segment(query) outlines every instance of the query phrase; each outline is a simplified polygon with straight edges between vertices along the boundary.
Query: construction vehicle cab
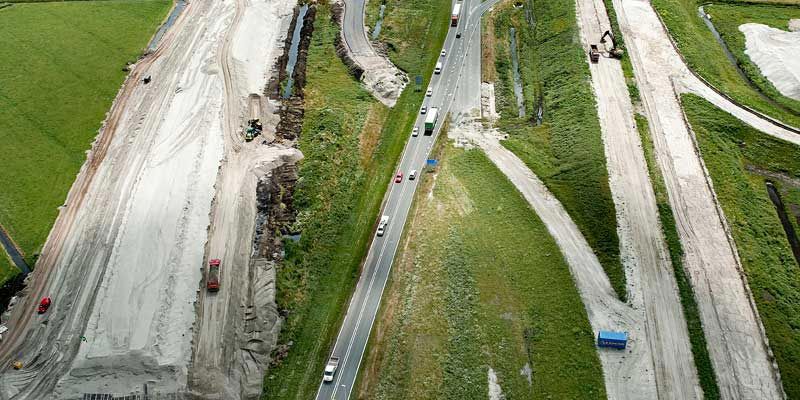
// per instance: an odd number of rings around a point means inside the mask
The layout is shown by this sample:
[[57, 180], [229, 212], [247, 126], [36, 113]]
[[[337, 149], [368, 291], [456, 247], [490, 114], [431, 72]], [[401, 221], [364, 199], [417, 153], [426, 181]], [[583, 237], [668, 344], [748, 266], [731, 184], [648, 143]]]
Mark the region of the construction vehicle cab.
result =
[[610, 56], [617, 59], [621, 59], [624, 53], [624, 51], [618, 48], [613, 34], [609, 29], [601, 36], [600, 43], [606, 43], [606, 37], [610, 38], [612, 47], [608, 52]]
[[593, 63], [597, 63], [599, 60], [599, 55], [600, 57], [599, 51], [597, 45], [593, 44], [591, 44], [589, 53], [590, 61]]
[[261, 134], [263, 129], [263, 126], [259, 119], [251, 119], [247, 121], [247, 126], [245, 129], [245, 140], [249, 142], [253, 140], [257, 136]]

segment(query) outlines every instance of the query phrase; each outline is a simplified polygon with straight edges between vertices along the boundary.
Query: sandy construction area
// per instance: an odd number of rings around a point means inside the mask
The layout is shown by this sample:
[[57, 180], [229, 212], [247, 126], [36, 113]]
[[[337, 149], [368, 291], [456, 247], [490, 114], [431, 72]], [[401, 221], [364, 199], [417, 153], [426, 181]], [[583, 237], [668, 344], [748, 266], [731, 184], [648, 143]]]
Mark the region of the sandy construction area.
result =
[[[78, 398], [86, 393], [129, 394], [147, 391], [151, 394], [187, 392], [197, 337], [197, 304], [210, 233], [235, 231], [240, 235], [212, 237], [224, 247], [252, 249], [255, 200], [255, 182], [271, 164], [300, 158], [295, 150], [263, 145], [255, 141], [244, 147], [240, 131], [248, 94], [262, 92], [289, 25], [293, 3], [286, 1], [217, 2], [199, 1], [190, 3], [153, 55], [139, 62], [116, 101], [107, 124], [81, 172], [50, 235], [33, 282], [31, 299], [47, 293], [55, 302], [46, 316], [28, 316], [27, 310], [13, 310], [9, 323], [16, 335], [7, 339], [2, 355], [5, 361], [20, 359], [26, 367], [21, 370], [5, 370], [0, 377], [0, 392], [4, 398]], [[261, 319], [273, 324], [258, 329], [266, 331], [277, 326], [274, 306], [274, 272], [257, 262], [252, 281], [260, 283], [253, 291], [269, 316]], [[220, 332], [203, 340], [209, 348], [225, 349], [222, 338], [237, 336], [224, 319], [245, 319], [240, 312], [224, 317], [212, 326]], [[152, 82], [144, 86], [137, 78], [151, 74]], [[250, 251], [244, 251], [243, 265], [248, 269]], [[229, 292], [220, 291], [216, 300], [228, 298]], [[230, 362], [221, 369], [228, 371], [237, 364]], [[230, 392], [241, 394], [238, 382]], [[244, 209], [243, 217], [227, 218], [219, 216], [238, 215]], [[262, 371], [250, 365], [254, 375]]]
[[745, 52], [758, 67], [762, 73], [778, 90], [781, 94], [800, 101], [800, 32], [790, 32], [770, 27], [766, 25], [753, 23], [748, 23], [739, 26], [739, 30], [744, 33], [746, 48]]

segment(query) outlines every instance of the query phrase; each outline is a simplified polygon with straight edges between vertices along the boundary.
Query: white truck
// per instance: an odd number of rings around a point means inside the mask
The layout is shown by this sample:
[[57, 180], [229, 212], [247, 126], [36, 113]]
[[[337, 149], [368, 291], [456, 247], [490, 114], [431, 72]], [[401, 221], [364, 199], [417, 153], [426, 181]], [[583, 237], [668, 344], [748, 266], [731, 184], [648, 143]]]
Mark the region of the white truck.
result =
[[385, 229], [388, 224], [389, 220], [389, 218], [387, 215], [383, 215], [380, 220], [377, 231], [377, 236], [383, 236], [385, 232]]
[[330, 358], [324, 370], [323, 379], [324, 382], [329, 382], [333, 381], [333, 379], [339, 364], [339, 357], [330, 357]]
[[437, 74], [441, 74], [443, 66], [443, 65], [441, 61], [438, 61], [435, 66], [434, 73]]

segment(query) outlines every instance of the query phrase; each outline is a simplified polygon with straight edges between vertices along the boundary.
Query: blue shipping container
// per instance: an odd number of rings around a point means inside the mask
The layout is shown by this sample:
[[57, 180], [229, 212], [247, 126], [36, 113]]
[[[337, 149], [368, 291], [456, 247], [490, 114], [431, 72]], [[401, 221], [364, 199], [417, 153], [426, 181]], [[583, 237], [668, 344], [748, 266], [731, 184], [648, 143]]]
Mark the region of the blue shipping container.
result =
[[600, 330], [598, 334], [597, 341], [597, 345], [600, 347], [608, 347], [620, 349], [625, 349], [627, 342], [627, 332], [622, 332], [604, 331]]

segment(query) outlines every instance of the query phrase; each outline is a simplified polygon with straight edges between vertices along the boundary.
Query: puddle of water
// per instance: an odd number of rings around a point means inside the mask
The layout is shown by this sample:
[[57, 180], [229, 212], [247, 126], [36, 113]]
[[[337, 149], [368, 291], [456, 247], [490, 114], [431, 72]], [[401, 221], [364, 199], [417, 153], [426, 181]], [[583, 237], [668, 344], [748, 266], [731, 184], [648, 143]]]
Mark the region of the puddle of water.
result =
[[512, 60], [514, 91], [517, 102], [519, 118], [525, 117], [525, 111], [521, 77], [519, 71], [519, 66], [516, 43], [515, 28], [511, 27], [510, 30], [510, 43]]
[[293, 72], [297, 59], [299, 47], [299, 43], [301, 38], [301, 33], [304, 23], [304, 18], [308, 9], [308, 5], [303, 5], [300, 9], [297, 18], [292, 38], [286, 70], [288, 79], [286, 83], [282, 97], [287, 98], [291, 97], [294, 80], [293, 79]]
[[178, 0], [171, 12], [166, 21], [158, 30], [148, 45], [147, 50], [148, 53], [155, 51], [163, 36], [168, 29], [172, 26], [175, 21], [185, 8], [187, 4], [185, 0]]
[[373, 40], [377, 40], [381, 30], [384, 15], [385, 7], [386, 7], [384, 4], [380, 5], [379, 18], [373, 30], [372, 34], [372, 38]]

